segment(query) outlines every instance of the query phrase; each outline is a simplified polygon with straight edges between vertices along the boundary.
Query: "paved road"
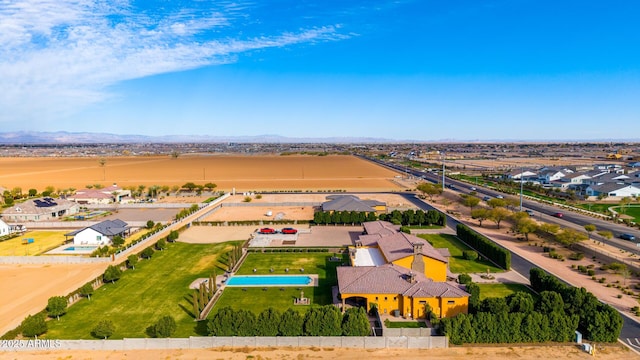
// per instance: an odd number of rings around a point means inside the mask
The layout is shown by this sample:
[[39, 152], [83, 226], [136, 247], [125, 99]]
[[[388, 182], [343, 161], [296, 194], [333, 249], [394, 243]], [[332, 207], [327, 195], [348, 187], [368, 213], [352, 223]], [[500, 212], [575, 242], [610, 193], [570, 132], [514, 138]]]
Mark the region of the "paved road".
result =
[[[640, 351], [640, 323], [631, 319], [628, 315], [621, 313], [623, 316], [624, 324], [619, 338], [622, 342], [631, 347], [636, 351]], [[529, 278], [530, 269], [539, 266], [537, 266], [526, 259], [512, 252], [511, 253], [511, 268], [527, 279]], [[415, 197], [414, 194], [407, 193], [401, 194], [408, 201], [412, 203], [422, 210], [431, 210], [435, 208]], [[447, 226], [455, 230], [459, 222], [449, 215], [445, 214], [447, 218]], [[573, 286], [561, 279], [559, 279], [569, 285]]]

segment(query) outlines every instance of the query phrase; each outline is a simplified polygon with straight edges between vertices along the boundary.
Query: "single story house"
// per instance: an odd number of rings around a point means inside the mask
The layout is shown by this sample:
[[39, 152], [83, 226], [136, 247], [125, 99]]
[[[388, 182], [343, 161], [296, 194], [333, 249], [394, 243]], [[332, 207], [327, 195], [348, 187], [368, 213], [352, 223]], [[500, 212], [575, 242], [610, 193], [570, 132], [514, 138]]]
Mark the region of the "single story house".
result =
[[76, 214], [79, 212], [80, 207], [77, 203], [63, 199], [47, 197], [42, 198], [32, 199], [15, 205], [5, 210], [2, 214], [3, 220], [10, 222], [39, 221], [49, 221]]
[[516, 169], [512, 169], [506, 173], [506, 177], [509, 179], [513, 180], [517, 180], [523, 178], [529, 178], [537, 176], [537, 173], [533, 171], [529, 170]]
[[612, 183], [607, 183], [600, 185], [592, 185], [586, 188], [586, 194], [589, 196], [599, 196], [602, 194], [609, 197], [621, 197], [619, 198], [629, 197], [640, 196], [640, 188], [632, 185]]
[[386, 203], [375, 200], [362, 200], [356, 196], [352, 195], [332, 195], [327, 197], [328, 201], [322, 203], [321, 208], [322, 210], [327, 212], [342, 211], [371, 212], [382, 213], [386, 212]]
[[10, 226], [1, 219], [0, 220], [0, 237], [9, 235], [11, 231], [9, 230], [11, 230]]
[[74, 195], [67, 196], [68, 200], [76, 202], [80, 204], [108, 204], [116, 202], [122, 202], [131, 196], [131, 191], [123, 189], [117, 186], [117, 184], [100, 189], [81, 189], [76, 191]]
[[73, 243], [76, 245], [107, 245], [111, 244], [113, 237], [118, 236], [125, 237], [130, 234], [130, 228], [127, 223], [119, 219], [113, 220], [106, 220], [83, 229], [78, 230], [65, 234], [66, 238], [73, 237]]

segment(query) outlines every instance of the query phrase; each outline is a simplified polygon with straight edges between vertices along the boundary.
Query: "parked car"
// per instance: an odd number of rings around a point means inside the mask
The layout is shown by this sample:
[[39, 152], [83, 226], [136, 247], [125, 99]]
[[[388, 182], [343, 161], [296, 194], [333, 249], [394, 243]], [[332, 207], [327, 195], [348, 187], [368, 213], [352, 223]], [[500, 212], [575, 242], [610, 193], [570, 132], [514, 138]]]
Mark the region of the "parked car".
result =
[[283, 228], [281, 231], [282, 234], [295, 234], [297, 233], [297, 229], [291, 228]]
[[489, 196], [484, 196], [483, 199], [483, 201], [487, 201], [491, 199]]
[[258, 233], [263, 234], [272, 234], [276, 233], [275, 229], [271, 228], [263, 228], [259, 229]]
[[631, 234], [624, 233], [619, 235], [619, 238], [624, 240], [635, 241], [635, 236]]
[[563, 217], [563, 213], [559, 212], [557, 212], [553, 214], [551, 215], [558, 218], [562, 218]]
[[533, 211], [529, 209], [525, 210], [525, 211], [529, 216], [533, 216], [535, 215], [534, 211]]

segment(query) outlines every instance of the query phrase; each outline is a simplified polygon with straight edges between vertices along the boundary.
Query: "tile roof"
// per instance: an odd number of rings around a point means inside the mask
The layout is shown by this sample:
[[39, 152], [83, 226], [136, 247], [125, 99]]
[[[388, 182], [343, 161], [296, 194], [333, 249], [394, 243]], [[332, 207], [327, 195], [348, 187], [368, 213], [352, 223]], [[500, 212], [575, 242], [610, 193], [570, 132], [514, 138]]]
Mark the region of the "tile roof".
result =
[[[456, 285], [445, 282], [435, 282], [427, 278], [423, 274], [417, 273], [412, 273], [411, 270], [391, 264], [388, 264], [376, 267], [359, 267], [341, 266], [336, 268], [338, 276], [338, 286], [340, 294], [401, 294], [405, 296], [418, 297], [466, 297], [470, 295], [461, 289]], [[415, 277], [415, 282], [411, 283], [407, 278], [411, 272]]]
[[106, 236], [114, 236], [119, 235], [125, 232], [128, 228], [128, 224], [120, 219], [113, 220], [106, 220], [88, 227], [65, 234], [65, 236], [74, 236], [82, 231], [88, 229], [92, 229]]
[[[74, 202], [58, 198], [53, 199], [51, 198], [39, 198], [37, 199], [31, 199], [13, 206], [7, 209], [2, 213], [7, 214], [48, 214], [69, 209], [73, 207], [79, 207], [79, 205]], [[42, 206], [42, 204], [50, 204], [50, 206]], [[52, 199], [49, 201], [46, 199]]]
[[443, 256], [441, 252], [437, 250], [429, 243], [425, 240], [416, 236], [398, 231], [395, 225], [385, 221], [376, 221], [374, 222], [366, 222], [363, 224], [367, 235], [361, 235], [359, 239], [364, 246], [372, 246], [375, 242], [384, 255], [386, 259], [390, 262], [409, 256], [413, 255], [413, 244], [418, 243], [422, 244], [422, 249], [421, 254], [428, 257], [439, 260], [443, 262], [448, 262], [447, 258]]
[[371, 212], [375, 211], [374, 206], [383, 206], [386, 204], [384, 202], [380, 202], [376, 200], [360, 200], [357, 196], [349, 195], [336, 195], [328, 197], [329, 201], [322, 203], [322, 211], [350, 211]]

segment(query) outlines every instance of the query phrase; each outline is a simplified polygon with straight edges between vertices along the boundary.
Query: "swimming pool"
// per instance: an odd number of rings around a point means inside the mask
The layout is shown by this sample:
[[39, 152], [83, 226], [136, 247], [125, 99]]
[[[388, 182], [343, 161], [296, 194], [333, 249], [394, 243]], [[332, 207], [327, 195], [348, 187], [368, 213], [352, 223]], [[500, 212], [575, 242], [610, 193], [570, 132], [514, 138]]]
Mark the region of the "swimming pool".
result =
[[313, 286], [313, 280], [310, 276], [304, 275], [285, 275], [273, 276], [251, 275], [247, 275], [245, 276], [232, 276], [227, 282], [227, 286]]
[[62, 250], [62, 251], [69, 252], [92, 252], [98, 248], [98, 246], [71, 246], [63, 249]]

